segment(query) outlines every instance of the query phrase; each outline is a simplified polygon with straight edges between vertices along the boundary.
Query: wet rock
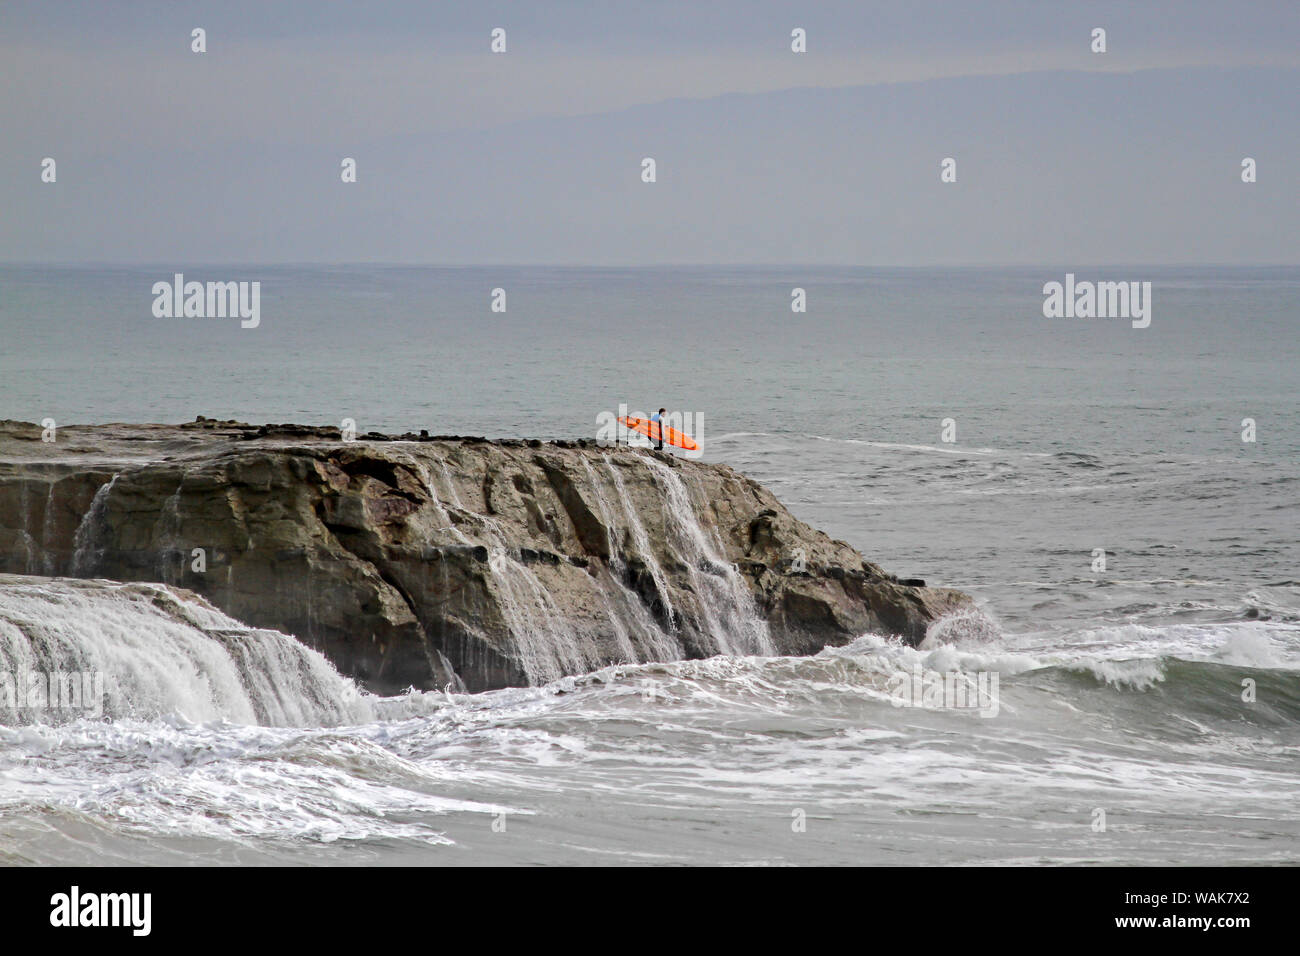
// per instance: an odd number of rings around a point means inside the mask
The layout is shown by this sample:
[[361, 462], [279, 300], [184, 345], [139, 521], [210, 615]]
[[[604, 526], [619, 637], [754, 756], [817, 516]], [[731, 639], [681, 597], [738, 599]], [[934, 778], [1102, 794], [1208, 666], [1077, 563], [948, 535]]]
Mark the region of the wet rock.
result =
[[796, 520], [766, 489], [728, 467], [590, 442], [494, 441], [410, 433], [400, 443], [373, 431], [360, 441], [342, 442], [338, 428], [285, 424], [256, 426], [201, 417], [182, 425], [116, 425], [61, 428], [56, 443], [39, 442], [39, 426], [0, 421], [0, 572], [165, 582], [194, 590], [227, 613], [251, 625], [283, 630], [327, 655], [341, 671], [379, 692], [462, 686], [474, 690], [545, 681], [615, 663], [734, 653], [808, 654], [874, 630], [918, 644], [932, 621], [970, 602], [963, 593], [890, 577], [848, 546]]

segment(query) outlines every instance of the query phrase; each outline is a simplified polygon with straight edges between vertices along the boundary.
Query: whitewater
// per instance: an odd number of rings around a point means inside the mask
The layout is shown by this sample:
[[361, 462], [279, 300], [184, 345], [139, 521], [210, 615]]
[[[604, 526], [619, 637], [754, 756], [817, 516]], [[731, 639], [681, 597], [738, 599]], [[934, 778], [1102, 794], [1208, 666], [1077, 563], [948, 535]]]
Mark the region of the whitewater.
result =
[[[194, 596], [162, 585], [123, 585], [8, 577], [0, 587], [3, 667], [102, 668], [111, 674], [105, 718], [8, 712], [0, 729], [0, 860], [6, 864], [281, 862], [481, 864], [651, 862], [723, 863], [1294, 862], [1300, 827], [1292, 810], [1300, 772], [1295, 728], [1300, 725], [1300, 622], [1108, 626], [1077, 632], [1067, 641], [1046, 633], [993, 636], [988, 619], [941, 623], [918, 650], [873, 634], [809, 658], [733, 657], [611, 667], [540, 686], [479, 694], [417, 693], [378, 699], [338, 675], [322, 657], [285, 635], [243, 627]], [[1000, 713], [989, 721], [972, 712], [897, 706], [890, 680], [920, 671], [999, 674]], [[1254, 682], [1259, 703], [1247, 708], [1236, 697], [1243, 680]], [[1092, 829], [1096, 809], [1106, 812], [1106, 832]]]
[[[152, 375], [142, 386], [130, 310], [149, 271], [54, 272], [3, 268], [10, 349], [0, 356], [0, 416], [65, 422], [190, 420], [197, 412], [249, 420], [339, 421], [395, 432], [422, 427], [500, 437], [592, 437], [597, 414], [622, 402], [706, 411], [705, 460], [725, 462], [770, 488], [799, 518], [850, 544], [891, 572], [972, 593], [980, 613], [938, 623], [916, 650], [874, 633], [808, 658], [771, 657], [723, 568], [704, 575], [719, 654], [686, 662], [662, 618], [641, 617], [611, 581], [610, 607], [637, 653], [664, 657], [551, 679], [568, 657], [546, 657], [545, 597], [505, 549], [492, 556], [500, 587], [514, 599], [513, 626], [538, 649], [535, 686], [482, 693], [366, 694], [292, 637], [254, 628], [166, 585], [83, 583], [32, 576], [0, 583], [0, 669], [105, 673], [101, 716], [9, 706], [0, 685], [0, 864], [296, 863], [309, 864], [1294, 864], [1300, 861], [1300, 401], [1300, 340], [1295, 335], [1296, 269], [1152, 271], [1161, 316], [1145, 330], [1041, 319], [1041, 270], [508, 270], [265, 269], [287, 315], [264, 319], [255, 341], [202, 325], [148, 328]], [[914, 673], [997, 675], [998, 713], [898, 705], [891, 688]], [[691, 348], [695, 369], [619, 351], [647, 328]], [[490, 332], [463, 320], [497, 284], [511, 288], [511, 309]], [[592, 463], [607, 495], [600, 503], [640, 551], [615, 480]], [[792, 283], [815, 289], [816, 315], [792, 327], [787, 292]], [[355, 317], [381, 285], [392, 300], [359, 337]], [[676, 542], [707, 568], [714, 546], [683, 526]], [[64, 344], [56, 370], [42, 354], [54, 339]], [[84, 302], [102, 303], [103, 321], [86, 323]], [[1242, 442], [1244, 418], [1258, 422], [1258, 442]]]

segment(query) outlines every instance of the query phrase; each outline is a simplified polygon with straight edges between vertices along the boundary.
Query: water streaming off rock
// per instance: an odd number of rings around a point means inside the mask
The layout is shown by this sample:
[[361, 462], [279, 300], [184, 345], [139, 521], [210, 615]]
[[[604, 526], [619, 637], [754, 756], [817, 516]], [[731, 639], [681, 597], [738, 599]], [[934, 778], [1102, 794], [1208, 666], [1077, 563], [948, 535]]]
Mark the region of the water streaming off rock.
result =
[[703, 503], [694, 499], [682, 479], [664, 463], [648, 460], [664, 490], [664, 518], [681, 559], [688, 569], [707, 633], [716, 639], [718, 653], [771, 655], [775, 652], [766, 623], [758, 614], [748, 587], [744, 584], [736, 567], [724, 557], [715, 532], [702, 526], [698, 516], [704, 512]]
[[[547, 449], [409, 442], [410, 485], [361, 444], [274, 457], [249, 440], [222, 451], [235, 489], [193, 494], [206, 465], [151, 456], [152, 483], [129, 448], [69, 483], [36, 458], [94, 459], [93, 441], [14, 442], [0, 470], [1, 557], [15, 573], [157, 573], [159, 550], [186, 546], [209, 499], [231, 500], [231, 521], [258, 535], [287, 515], [310, 531], [288, 549], [211, 551], [207, 578], [181, 577], [222, 600], [273, 587], [250, 613], [297, 605], [322, 647], [376, 648], [372, 670], [407, 646], [425, 652], [402, 594], [428, 602], [428, 632], [451, 652], [488, 646], [472, 629], [495, 620], [498, 571], [472, 553], [494, 543], [489, 517], [521, 539], [508, 556], [539, 580], [591, 601], [574, 626], [582, 657], [603, 632], [599, 671], [481, 693], [359, 693], [298, 644], [161, 586], [6, 579], [0, 598], [1, 667], [95, 667], [118, 676], [103, 718], [7, 708], [0, 684], [0, 863], [329, 863], [1298, 864], [1300, 541], [1294, 532], [1300, 437], [1295, 269], [1152, 270], [1158, 307], [1150, 330], [1042, 321], [1042, 270], [798, 270], [825, 334], [789, 325], [788, 270], [267, 269], [284, 310], [251, 336], [200, 323], [139, 321], [152, 271], [1, 269], [9, 334], [0, 353], [0, 417], [31, 419], [57, 403], [73, 421], [171, 421], [196, 415], [331, 423], [346, 409], [367, 429], [456, 431], [495, 437], [592, 437], [594, 415], [621, 402], [705, 411], [705, 455], [763, 483], [792, 513], [896, 573], [971, 590], [982, 611], [935, 623], [915, 651], [866, 626], [843, 645], [800, 657], [699, 656], [748, 640], [724, 567], [742, 560], [768, 564], [763, 582], [796, 601], [816, 597], [779, 572], [781, 551], [724, 523], [721, 549], [708, 520], [721, 489], [692, 488], [689, 463], [665, 476], [624, 449], [589, 450], [572, 514], [590, 548], [569, 538], [564, 474], [527, 470]], [[1000, 677], [999, 716], [893, 705], [890, 682], [920, 672]], [[496, 284], [512, 289], [508, 336], [462, 321]], [[692, 345], [694, 365], [615, 347], [647, 333]], [[97, 371], [51, 388], [38, 376], [54, 339], [68, 362]], [[532, 482], [531, 493], [497, 485], [499, 514], [482, 516], [485, 465]], [[339, 490], [300, 507], [293, 461]], [[391, 294], [390, 319], [357, 336], [358, 304]], [[542, 627], [525, 582], [516, 574], [522, 633]], [[176, 539], [164, 521], [143, 544], [118, 535], [152, 530], [178, 488]], [[694, 502], [699, 529], [672, 524], [668, 498]], [[370, 590], [336, 619], [336, 594], [359, 584]], [[158, 376], [140, 380], [138, 347], [155, 350]], [[485, 652], [485, 677], [520, 679]], [[1259, 420], [1259, 442], [1240, 440], [1244, 416]], [[433, 384], [428, 351], [415, 340], [445, 349]], [[1108, 833], [1091, 829], [1094, 807], [1107, 808]], [[942, 441], [940, 422], [957, 418], [957, 443]], [[1089, 567], [1097, 547], [1108, 553], [1106, 574]], [[791, 832], [792, 810], [806, 811], [807, 831]], [[103, 304], [101, 319], [84, 321], [89, 300]], [[410, 532], [380, 539], [381, 520]], [[454, 610], [441, 632], [437, 600]]]
[[315, 726], [370, 720], [374, 713], [359, 690], [316, 652], [280, 632], [247, 627], [191, 594], [165, 586], [0, 576], [0, 671], [15, 689], [39, 690], [33, 680], [41, 676], [68, 684], [58, 700], [0, 692], [0, 722], [9, 723], [69, 722], [84, 718], [155, 719], [174, 715], [196, 722], [219, 720], [279, 726]]

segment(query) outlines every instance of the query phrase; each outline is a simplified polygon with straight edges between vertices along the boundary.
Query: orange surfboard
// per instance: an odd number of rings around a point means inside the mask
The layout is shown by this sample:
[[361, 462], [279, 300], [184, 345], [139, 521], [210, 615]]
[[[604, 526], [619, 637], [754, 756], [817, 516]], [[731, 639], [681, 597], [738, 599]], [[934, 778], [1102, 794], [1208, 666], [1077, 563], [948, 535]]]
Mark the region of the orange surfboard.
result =
[[[661, 427], [659, 423], [652, 422], [646, 419], [634, 418], [619, 418], [618, 421], [630, 429], [637, 431], [656, 442], [660, 440]], [[692, 439], [680, 431], [670, 426], [664, 426], [662, 430], [663, 434], [662, 442], [691, 451], [699, 451], [699, 445]]]

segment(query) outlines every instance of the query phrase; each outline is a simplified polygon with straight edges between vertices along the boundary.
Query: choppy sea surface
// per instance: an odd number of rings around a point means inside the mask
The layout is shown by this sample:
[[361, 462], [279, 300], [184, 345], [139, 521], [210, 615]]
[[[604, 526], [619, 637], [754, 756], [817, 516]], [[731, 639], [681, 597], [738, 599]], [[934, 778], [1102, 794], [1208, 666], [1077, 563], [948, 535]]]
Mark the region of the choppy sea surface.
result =
[[[893, 573], [968, 590], [980, 603], [979, 619], [946, 623], [917, 651], [872, 634], [811, 658], [735, 658], [619, 665], [543, 687], [379, 699], [357, 690], [301, 645], [195, 605], [179, 624], [131, 589], [87, 592], [39, 578], [0, 587], [0, 664], [13, 670], [31, 658], [34, 636], [119, 674], [117, 698], [102, 717], [0, 719], [0, 863], [716, 863], [721, 864], [1300, 863], [1300, 269], [1072, 269], [1080, 279], [1152, 281], [1152, 323], [1042, 317], [1042, 286], [1068, 270], [658, 269], [181, 268], [126, 269], [0, 268], [0, 418], [76, 423], [227, 418], [336, 424], [349, 417], [363, 430], [593, 438], [601, 412], [664, 407], [694, 413], [706, 460], [723, 461], [769, 486], [799, 517], [854, 546]], [[151, 286], [179, 270], [189, 279], [262, 282], [261, 321], [153, 318]], [[997, 675], [998, 712], [896, 705], [901, 674]], [[792, 288], [807, 290], [808, 312], [790, 312]], [[506, 290], [507, 312], [491, 312], [492, 289]]]

